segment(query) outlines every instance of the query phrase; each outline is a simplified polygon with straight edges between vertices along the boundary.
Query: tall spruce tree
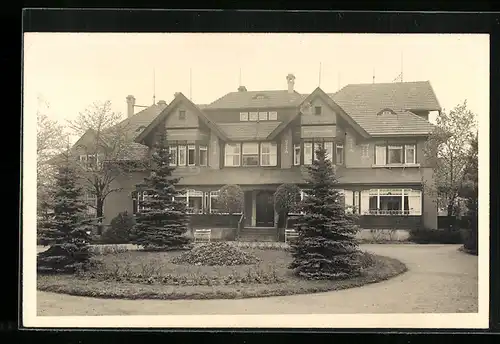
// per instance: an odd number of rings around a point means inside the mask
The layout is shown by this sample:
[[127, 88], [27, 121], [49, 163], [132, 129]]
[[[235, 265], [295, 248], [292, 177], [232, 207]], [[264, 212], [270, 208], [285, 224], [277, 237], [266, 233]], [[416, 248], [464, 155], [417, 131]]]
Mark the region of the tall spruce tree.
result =
[[77, 184], [77, 174], [67, 153], [65, 157], [55, 176], [55, 186], [50, 199], [47, 204], [51, 211], [47, 212], [40, 224], [39, 236], [41, 242], [51, 246], [47, 250], [38, 254], [37, 261], [38, 271], [42, 273], [72, 273], [85, 266], [91, 255], [89, 249], [90, 233], [92, 229], [92, 223], [93, 219], [88, 217], [85, 212], [87, 206], [81, 199], [82, 190]]
[[183, 191], [176, 190], [175, 185], [179, 183], [179, 178], [172, 177], [172, 173], [175, 168], [169, 165], [170, 155], [164, 136], [162, 136], [156, 146], [152, 156], [151, 173], [150, 177], [145, 178], [144, 186], [141, 186], [139, 192], [144, 192], [146, 196], [140, 202], [138, 211], [136, 214], [136, 224], [134, 228], [134, 244], [141, 246], [145, 251], [165, 251], [189, 249], [190, 239], [185, 236], [189, 226], [189, 218], [186, 212], [186, 204], [175, 199], [174, 196]]
[[355, 239], [355, 234], [357, 230], [353, 217], [346, 213], [342, 195], [336, 190], [338, 182], [335, 177], [331, 161], [325, 157], [325, 148], [320, 148], [316, 153], [316, 158], [308, 168], [309, 177], [306, 181], [306, 196], [301, 205], [304, 215], [300, 216], [295, 226], [299, 237], [291, 244], [293, 260], [290, 266], [298, 276], [310, 279], [324, 280], [329, 279], [344, 279], [359, 274], [360, 268], [358, 257], [358, 245]]

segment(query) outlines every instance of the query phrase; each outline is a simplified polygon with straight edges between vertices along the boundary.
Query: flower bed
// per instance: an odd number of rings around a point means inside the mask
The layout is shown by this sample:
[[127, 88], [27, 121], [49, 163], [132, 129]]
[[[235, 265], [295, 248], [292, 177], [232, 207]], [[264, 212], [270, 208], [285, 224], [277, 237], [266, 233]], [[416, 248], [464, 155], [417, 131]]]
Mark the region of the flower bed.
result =
[[362, 274], [354, 278], [340, 281], [309, 281], [295, 277], [287, 267], [291, 260], [290, 253], [284, 250], [242, 249], [248, 254], [258, 258], [257, 264], [235, 265], [191, 265], [173, 263], [184, 253], [180, 252], [153, 252], [131, 251], [97, 256], [95, 260], [99, 268], [89, 272], [81, 272], [76, 276], [68, 275], [54, 276], [42, 275], [38, 276], [38, 290], [64, 293], [75, 295], [108, 298], [139, 299], [184, 299], [245, 298], [310, 293], [351, 288], [388, 279], [406, 271], [406, 265], [394, 259], [362, 253], [361, 262], [363, 267]]

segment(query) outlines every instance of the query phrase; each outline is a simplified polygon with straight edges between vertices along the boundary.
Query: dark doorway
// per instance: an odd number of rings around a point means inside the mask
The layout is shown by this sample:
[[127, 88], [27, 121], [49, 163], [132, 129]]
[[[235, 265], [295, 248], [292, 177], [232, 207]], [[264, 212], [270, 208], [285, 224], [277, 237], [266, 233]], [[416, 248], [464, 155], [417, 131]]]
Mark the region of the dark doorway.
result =
[[262, 191], [257, 193], [256, 200], [256, 226], [261, 227], [274, 227], [274, 210], [273, 197], [273, 193], [269, 191]]

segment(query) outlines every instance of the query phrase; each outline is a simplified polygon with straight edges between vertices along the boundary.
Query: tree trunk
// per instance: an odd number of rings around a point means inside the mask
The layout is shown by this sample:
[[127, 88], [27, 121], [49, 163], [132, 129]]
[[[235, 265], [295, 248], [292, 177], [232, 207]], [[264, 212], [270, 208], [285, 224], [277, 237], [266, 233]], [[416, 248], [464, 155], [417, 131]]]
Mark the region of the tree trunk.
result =
[[103, 200], [102, 200], [98, 198], [97, 200], [96, 209], [96, 215], [98, 219], [97, 231], [97, 235], [102, 235], [103, 231], [102, 221], [103, 215]]

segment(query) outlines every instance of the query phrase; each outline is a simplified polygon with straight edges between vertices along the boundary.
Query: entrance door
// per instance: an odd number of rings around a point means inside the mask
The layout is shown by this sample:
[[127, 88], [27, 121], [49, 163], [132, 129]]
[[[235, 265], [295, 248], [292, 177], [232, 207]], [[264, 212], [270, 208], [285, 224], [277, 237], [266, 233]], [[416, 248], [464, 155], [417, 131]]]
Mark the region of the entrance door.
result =
[[268, 191], [262, 191], [257, 193], [256, 200], [256, 225], [259, 227], [274, 227], [274, 212], [273, 197], [273, 193]]

